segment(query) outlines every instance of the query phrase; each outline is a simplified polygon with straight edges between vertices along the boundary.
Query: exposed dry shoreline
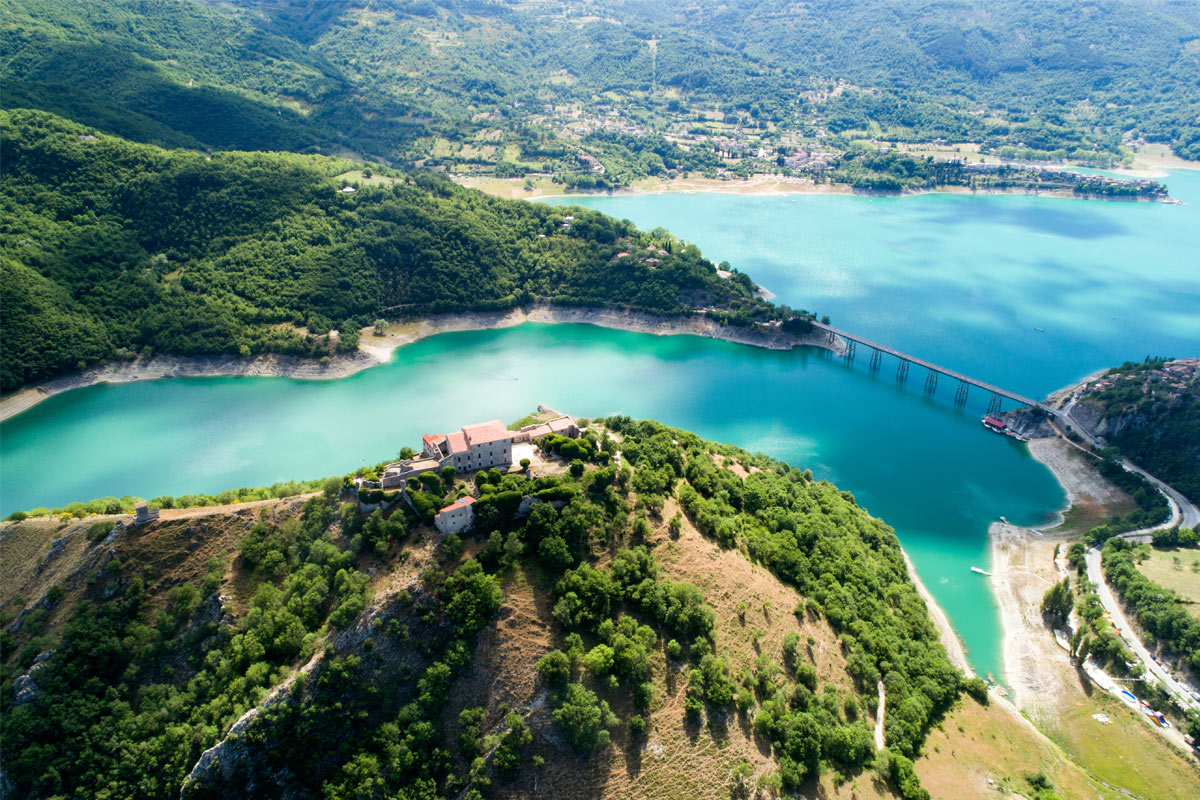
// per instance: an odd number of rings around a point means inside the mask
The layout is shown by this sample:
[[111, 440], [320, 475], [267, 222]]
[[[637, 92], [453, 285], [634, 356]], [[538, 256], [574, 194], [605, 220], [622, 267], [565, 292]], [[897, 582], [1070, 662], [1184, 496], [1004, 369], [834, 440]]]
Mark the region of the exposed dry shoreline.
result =
[[907, 553], [901, 550], [910, 578], [914, 583], [919, 594], [926, 604], [928, 612], [938, 631], [940, 640], [952, 663], [969, 677], [976, 676], [967, 660], [965, 648], [961, 639], [951, 624], [946, 614], [920, 579], [912, 562]]
[[596, 196], [639, 196], [675, 193], [709, 193], [772, 196], [796, 194], [826, 194], [893, 197], [910, 197], [929, 194], [954, 194], [993, 195], [1007, 194], [1089, 200], [1113, 200], [1127, 202], [1156, 202], [1134, 198], [1112, 197], [1097, 195], [1082, 196], [1066, 190], [1039, 190], [1031, 188], [977, 189], [965, 186], [946, 186], [933, 189], [907, 190], [898, 194], [894, 192], [876, 192], [855, 189], [848, 184], [818, 184], [808, 178], [761, 175], [739, 180], [726, 180], [699, 178], [679, 178], [663, 181], [647, 182], [605, 192], [547, 193], [538, 188], [526, 191], [520, 179], [504, 180], [473, 180], [469, 178], [455, 178], [459, 184], [508, 199], [582, 198]]
[[785, 350], [800, 346], [812, 346], [842, 352], [841, 340], [828, 341], [824, 334], [816, 333], [802, 337], [775, 330], [724, 326], [705, 316], [663, 317], [628, 311], [535, 305], [527, 310], [439, 315], [391, 326], [386, 336], [376, 337], [370, 327], [362, 330], [358, 352], [331, 356], [328, 365], [299, 357], [266, 355], [243, 358], [229, 355], [207, 356], [156, 355], [146, 359], [104, 363], [88, 369], [60, 376], [0, 398], [0, 421], [11, 418], [55, 394], [101, 383], [118, 383], [179, 377], [283, 377], [306, 380], [336, 380], [388, 362], [397, 348], [440, 333], [507, 328], [527, 322], [590, 324], [613, 329], [659, 335], [692, 335], [770, 349]]

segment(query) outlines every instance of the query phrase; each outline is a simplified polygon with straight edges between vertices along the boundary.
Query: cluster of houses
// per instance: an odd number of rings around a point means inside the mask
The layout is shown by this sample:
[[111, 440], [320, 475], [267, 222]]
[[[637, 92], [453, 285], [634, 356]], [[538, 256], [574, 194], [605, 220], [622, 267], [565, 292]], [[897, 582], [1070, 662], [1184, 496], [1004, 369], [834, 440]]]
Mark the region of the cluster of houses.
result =
[[1167, 390], [1171, 400], [1178, 400], [1183, 393], [1200, 383], [1200, 358], [1190, 357], [1165, 362], [1160, 368], [1152, 369], [1144, 373], [1129, 373], [1119, 376], [1104, 376], [1086, 385], [1085, 389], [1088, 393], [1104, 391], [1113, 387], [1119, 380], [1130, 381], [1142, 380], [1141, 392], [1146, 395], [1156, 388]]
[[[571, 416], [561, 415], [545, 421], [525, 426], [517, 430], [508, 430], [501, 421], [495, 420], [463, 426], [459, 430], [448, 433], [426, 434], [422, 436], [422, 450], [419, 455], [387, 465], [377, 488], [386, 489], [405, 488], [409, 479], [450, 466], [460, 473], [496, 468], [508, 469], [513, 463], [513, 448], [514, 444], [531, 443], [551, 434], [577, 439], [581, 433], [577, 423]], [[434, 518], [435, 527], [443, 534], [456, 533], [470, 527], [474, 520], [473, 497], [460, 499], [441, 510]]]

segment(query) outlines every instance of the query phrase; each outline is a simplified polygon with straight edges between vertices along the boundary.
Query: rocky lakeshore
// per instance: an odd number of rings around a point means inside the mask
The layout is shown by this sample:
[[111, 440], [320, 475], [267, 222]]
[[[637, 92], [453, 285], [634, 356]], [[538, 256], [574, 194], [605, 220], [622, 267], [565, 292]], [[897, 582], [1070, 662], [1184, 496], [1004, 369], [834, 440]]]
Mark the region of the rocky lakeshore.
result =
[[557, 324], [589, 324], [613, 329], [658, 335], [692, 335], [774, 350], [786, 350], [801, 346], [820, 347], [840, 354], [845, 347], [839, 338], [831, 341], [820, 331], [802, 337], [766, 326], [742, 327], [723, 325], [705, 315], [665, 317], [623, 310], [540, 305], [511, 311], [437, 315], [390, 326], [384, 336], [375, 336], [372, 328], [362, 329], [358, 351], [331, 355], [326, 362], [292, 356], [262, 355], [245, 358], [231, 355], [197, 356], [158, 355], [126, 361], [109, 361], [23, 388], [0, 399], [0, 421], [6, 420], [59, 393], [98, 384], [185, 377], [281, 377], [305, 380], [337, 380], [389, 361], [394, 349], [440, 333], [508, 328], [528, 322]]

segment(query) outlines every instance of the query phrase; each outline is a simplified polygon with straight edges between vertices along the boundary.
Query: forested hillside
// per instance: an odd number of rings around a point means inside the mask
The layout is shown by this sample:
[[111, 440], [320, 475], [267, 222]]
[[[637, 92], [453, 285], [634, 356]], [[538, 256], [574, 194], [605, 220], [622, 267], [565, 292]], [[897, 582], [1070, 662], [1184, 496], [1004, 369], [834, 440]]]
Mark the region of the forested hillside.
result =
[[1200, 359], [1147, 358], [1141, 362], [1128, 362], [1081, 387], [1078, 405], [1072, 413], [1074, 418], [1138, 465], [1195, 501], [1200, 495]]
[[[581, 441], [552, 436], [540, 443], [545, 463], [523, 471], [434, 476], [409, 490], [419, 514], [400, 501], [388, 512], [361, 513], [348, 478], [327, 480], [323, 493], [241, 514], [159, 520], [142, 529], [88, 520], [64, 532], [51, 557], [38, 556], [3, 582], [5, 735], [1, 743], [12, 797], [294, 797], [503, 797], [545, 792], [562, 796], [679, 796], [676, 786], [695, 786], [695, 796], [717, 797], [754, 788], [772, 795], [799, 790], [833, 796], [928, 798], [913, 767], [934, 724], [956, 714], [962, 778], [982, 768], [1016, 791], [1029, 785], [1026, 773], [1039, 770], [1082, 783], [1058, 755], [1037, 747], [1014, 758], [1029, 736], [998, 712], [973, 743], [962, 725], [987, 703], [983, 682], [965, 680], [950, 664], [905, 567], [895, 534], [831, 485], [784, 464], [654, 423], [612, 418], [592, 424]], [[432, 509], [466, 495], [477, 496], [475, 529], [442, 538], [428, 525]], [[33, 519], [7, 524], [4, 547], [33, 546], [44, 527]], [[886, 692], [885, 750], [877, 753], [871, 732], [880, 684]], [[979, 763], [979, 747], [995, 748], [997, 725], [1010, 737], [990, 762]], [[526, 495], [541, 498], [525, 518], [513, 516]]]
[[[661, 231], [647, 233], [593, 211], [497, 200], [426, 173], [405, 174], [379, 168], [368, 178], [354, 171], [357, 192], [345, 192], [338, 176], [359, 165], [318, 156], [232, 152], [211, 155], [133, 144], [42, 112], [16, 111], [2, 114], [0, 197], [4, 205], [0, 234], [3, 327], [1, 384], [5, 392], [38, 378], [110, 357], [131, 358], [140, 352], [328, 355], [330, 348], [355, 349], [358, 330], [384, 315], [504, 309], [537, 301], [576, 305], [624, 307], [663, 315], [705, 307], [725, 309], [736, 317], [764, 313], [769, 306], [753, 298], [748, 279], [724, 280], [696, 249]], [[336, 344], [325, 337], [332, 327], [342, 333]]]
[[[849, 91], [829, 108], [832, 129], [868, 129], [871, 123], [919, 132], [933, 125], [947, 138], [1020, 139], [1030, 148], [1047, 150], [1084, 145], [1083, 135], [1105, 150], [1118, 146], [1123, 133], [1133, 132], [1152, 140], [1170, 142], [1183, 157], [1200, 158], [1200, 127], [1194, 111], [1200, 100], [1200, 15], [1188, 0], [1093, 0], [1083, 3], [1072, 0], [858, 0], [849, 3], [838, 0], [699, 0], [682, 10], [658, 0], [633, 0], [632, 5], [665, 25], [680, 26], [752, 56], [864, 87], [884, 90], [882, 95]], [[987, 108], [991, 113], [973, 123], [955, 119], [948, 127], [946, 112], [921, 105], [930, 100], [949, 109]]]
[[[1131, 145], [1143, 141], [1166, 143], [1184, 158], [1200, 157], [1200, 126], [1193, 112], [1200, 100], [1200, 22], [1189, 3], [1118, 0], [1027, 2], [1023, 0], [922, 0], [697, 2], [684, 7], [658, 0], [471, 2], [416, 0], [246, 0], [227, 4], [159, 0], [0, 0], [8, 23], [0, 34], [0, 97], [6, 107], [38, 107], [127, 138], [166, 145], [354, 154], [399, 166], [419, 165], [506, 177], [546, 175], [580, 188], [620, 186], [645, 176], [775, 169], [790, 155], [843, 150], [858, 141], [936, 145], [966, 141], [995, 156], [1108, 166], [1129, 159]], [[600, 172], [578, 156], [600, 158]]]

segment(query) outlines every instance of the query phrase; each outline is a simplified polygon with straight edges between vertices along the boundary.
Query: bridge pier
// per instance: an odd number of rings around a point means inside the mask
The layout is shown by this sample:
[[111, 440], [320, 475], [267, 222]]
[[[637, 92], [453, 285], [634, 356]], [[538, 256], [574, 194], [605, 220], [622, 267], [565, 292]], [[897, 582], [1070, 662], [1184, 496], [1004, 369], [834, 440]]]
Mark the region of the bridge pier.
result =
[[956, 407], [960, 407], [965, 405], [967, 400], [969, 389], [969, 385], [967, 382], [960, 379], [956, 391], [954, 402]]
[[871, 349], [870, 359], [872, 372], [876, 372], [880, 366], [883, 353], [895, 357], [900, 361], [897, 368], [897, 382], [905, 381], [911, 366], [916, 365], [926, 369], [925, 392], [931, 395], [936, 392], [940, 375], [956, 381], [955, 405], [961, 407], [967, 403], [970, 386], [974, 386], [990, 394], [989, 411], [993, 413], [1000, 411], [1003, 400], [1008, 399], [1020, 405], [1041, 406], [1038, 401], [973, 378], [915, 356], [822, 323], [813, 321], [813, 327], [824, 332], [832, 344], [840, 337], [846, 344], [842, 355], [848, 365], [854, 359], [858, 344]]

